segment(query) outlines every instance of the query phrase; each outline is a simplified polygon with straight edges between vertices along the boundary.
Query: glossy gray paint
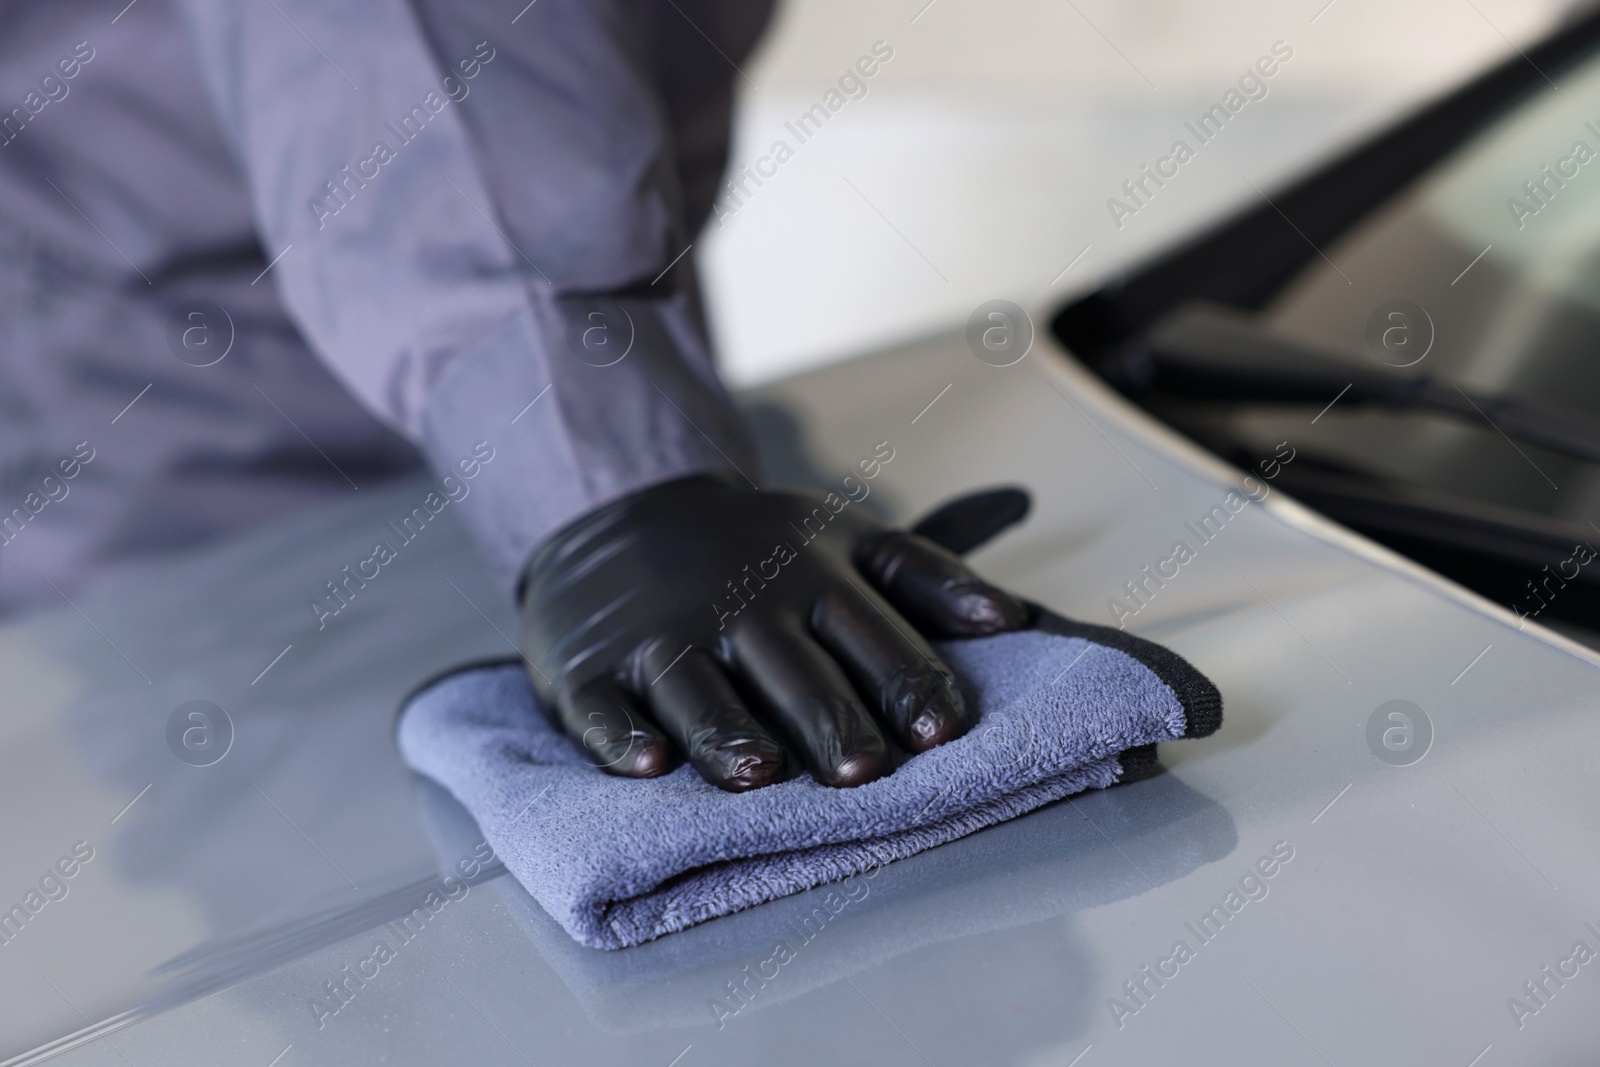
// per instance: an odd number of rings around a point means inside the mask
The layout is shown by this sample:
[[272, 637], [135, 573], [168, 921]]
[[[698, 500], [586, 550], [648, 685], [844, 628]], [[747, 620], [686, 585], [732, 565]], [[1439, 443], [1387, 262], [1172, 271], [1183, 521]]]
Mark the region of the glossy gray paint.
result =
[[[0, 901], [9, 907], [78, 839], [92, 842], [96, 857], [0, 953], [0, 1053], [60, 1050], [59, 1063], [409, 1063], [804, 1064], [832, 1062], [1040, 1067], [1187, 1061], [1226, 1063], [1576, 1063], [1591, 1049], [1600, 963], [1587, 965], [1519, 1030], [1506, 1002], [1581, 939], [1600, 951], [1600, 858], [1591, 845], [1600, 799], [1591, 765], [1600, 752], [1596, 657], [1331, 526], [1276, 493], [1244, 507], [1128, 624], [1196, 662], [1224, 691], [1227, 721], [1216, 737], [1163, 747], [1164, 776], [1041, 811], [878, 872], [865, 892], [804, 941], [794, 926], [826, 900], [816, 890], [618, 954], [577, 949], [508, 877], [482, 879], [405, 941], [388, 929], [395, 957], [319, 1030], [311, 1001], [425, 893], [424, 880], [477, 842], [458, 807], [403, 771], [388, 738], [393, 706], [413, 683], [463, 657], [509, 655], [513, 621], [448, 510], [319, 632], [307, 602], [427, 492], [420, 482], [304, 517], [179, 565], [148, 571], [1, 632]], [[832, 481], [882, 439], [897, 450], [868, 501], [901, 518], [968, 488], [1011, 481], [1035, 492], [1034, 516], [976, 558], [985, 572], [1071, 616], [1110, 623], [1107, 603], [1237, 485], [1239, 476], [1157, 427], [1040, 345], [1013, 368], [986, 366], [953, 334], [778, 384], [744, 399], [758, 410], [774, 480]], [[231, 751], [210, 768], [178, 762], [163, 736], [172, 709], [196, 697], [224, 706], [237, 728]], [[1386, 764], [1367, 747], [1368, 717], [1396, 698], [1419, 704], [1434, 724], [1432, 750], [1409, 767]], [[1295, 854], [1207, 945], [1188, 930], [1280, 841]], [[1106, 1002], [1181, 939], [1195, 954], [1119, 1028]], [[796, 953], [720, 1030], [710, 1005], [785, 937]]]

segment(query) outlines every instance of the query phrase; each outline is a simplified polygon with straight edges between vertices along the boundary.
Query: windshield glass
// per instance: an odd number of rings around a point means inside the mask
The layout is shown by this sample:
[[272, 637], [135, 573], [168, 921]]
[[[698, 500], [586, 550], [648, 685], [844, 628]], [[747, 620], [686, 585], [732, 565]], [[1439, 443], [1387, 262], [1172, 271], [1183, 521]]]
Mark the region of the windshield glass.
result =
[[[1600, 59], [1590, 59], [1529, 96], [1311, 262], [1265, 311], [1266, 322], [1288, 334], [1345, 350], [1350, 358], [1398, 365], [1415, 359], [1414, 369], [1479, 393], [1536, 400], [1600, 418], [1600, 103]], [[1302, 435], [1325, 455], [1377, 473], [1489, 502], [1578, 519], [1600, 514], [1600, 484], [1594, 466], [1507, 439], [1493, 430], [1422, 415], [1335, 409]]]

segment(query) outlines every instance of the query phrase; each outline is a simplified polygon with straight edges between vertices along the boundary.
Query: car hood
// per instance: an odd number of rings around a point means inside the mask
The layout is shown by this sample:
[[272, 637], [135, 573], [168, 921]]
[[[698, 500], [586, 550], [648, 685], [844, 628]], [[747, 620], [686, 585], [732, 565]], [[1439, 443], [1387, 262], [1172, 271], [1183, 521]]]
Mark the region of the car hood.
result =
[[[1226, 705], [1219, 734], [1162, 747], [1162, 776], [1053, 806], [886, 868], [773, 978], [745, 988], [732, 1019], [715, 1010], [824, 891], [782, 900], [620, 953], [576, 947], [509, 877], [489, 869], [367, 980], [348, 984], [386, 923], [418, 906], [442, 868], [473, 851], [476, 827], [446, 794], [406, 772], [389, 740], [393, 710], [409, 687], [456, 661], [514, 653], [515, 622], [448, 510], [331, 619], [308, 607], [429, 491], [423, 480], [388, 486], [185, 560], [143, 568], [60, 610], [13, 621], [0, 635], [7, 713], [0, 729], [0, 792], [7, 817], [0, 857], [0, 905], [19, 904], [74, 848], [93, 852], [0, 951], [0, 1051], [7, 1063], [105, 1061], [107, 1043], [128, 1062], [415, 1063], [465, 1060], [666, 1064], [870, 1062], [1077, 1065], [1184, 1057], [1234, 1063], [1332, 1062], [1574, 1062], [1589, 1046], [1600, 973], [1600, 861], [1589, 844], [1600, 801], [1590, 762], [1600, 750], [1600, 658], [1309, 512], [1272, 487], [1293, 435], [1246, 478], [1129, 407], [1040, 337], [1028, 357], [1006, 368], [979, 361], [955, 332], [766, 386], [741, 396], [762, 443], [768, 482], [833, 487], [882, 441], [894, 449], [864, 504], [897, 521], [964, 491], [1006, 482], [1033, 492], [1031, 517], [973, 558], [984, 574], [1070, 617], [1126, 628], [1174, 648], [1218, 683]], [[216, 763], [181, 762], [168, 738], [175, 713], [197, 699], [226, 712], [232, 740]]]

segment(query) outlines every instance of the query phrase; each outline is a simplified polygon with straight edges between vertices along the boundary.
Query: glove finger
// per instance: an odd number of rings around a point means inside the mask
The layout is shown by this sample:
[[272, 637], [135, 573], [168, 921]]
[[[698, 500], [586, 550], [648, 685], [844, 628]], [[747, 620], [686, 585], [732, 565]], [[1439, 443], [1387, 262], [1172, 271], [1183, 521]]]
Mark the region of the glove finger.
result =
[[658, 642], [641, 657], [639, 674], [647, 681], [639, 688], [647, 700], [656, 721], [708, 783], [736, 793], [781, 781], [787, 768], [784, 750], [743, 704], [720, 665], [706, 652], [692, 647], [676, 656], [672, 646]]
[[964, 555], [1026, 518], [1031, 506], [1031, 497], [1027, 490], [1016, 487], [1002, 487], [972, 493], [947, 502], [924, 517], [912, 527], [912, 532], [957, 555]]
[[731, 646], [736, 667], [770, 705], [773, 715], [800, 752], [813, 775], [824, 784], [839, 787], [857, 786], [887, 774], [892, 768], [886, 740], [839, 665], [797, 623], [756, 618], [733, 629]]
[[590, 756], [599, 767], [614, 775], [643, 778], [659, 776], [672, 768], [678, 760], [669, 742], [644, 714], [637, 702], [610, 678], [603, 677], [592, 680], [576, 690], [565, 690], [557, 696], [557, 705], [562, 727]]
[[950, 638], [982, 636], [1026, 627], [1031, 613], [1021, 601], [981, 578], [952, 553], [921, 537], [892, 529], [868, 541], [856, 562], [866, 576], [913, 625], [932, 638]]
[[840, 661], [863, 694], [908, 750], [918, 753], [964, 734], [973, 722], [951, 671], [906, 620], [877, 593], [850, 584], [831, 591], [819, 599], [812, 623], [822, 644]]

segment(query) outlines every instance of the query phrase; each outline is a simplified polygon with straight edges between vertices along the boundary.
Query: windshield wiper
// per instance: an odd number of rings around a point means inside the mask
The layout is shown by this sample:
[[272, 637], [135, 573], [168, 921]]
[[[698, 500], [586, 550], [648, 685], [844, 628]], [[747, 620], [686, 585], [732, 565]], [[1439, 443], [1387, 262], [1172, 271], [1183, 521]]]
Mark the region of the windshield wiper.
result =
[[1591, 462], [1600, 462], [1600, 422], [1537, 402], [1482, 394], [1424, 374], [1364, 366], [1352, 359], [1273, 331], [1249, 314], [1215, 304], [1190, 303], [1167, 316], [1122, 355], [1118, 372], [1129, 385], [1196, 398], [1326, 404], [1337, 396], [1340, 403], [1433, 412], [1491, 426], [1509, 437]]

